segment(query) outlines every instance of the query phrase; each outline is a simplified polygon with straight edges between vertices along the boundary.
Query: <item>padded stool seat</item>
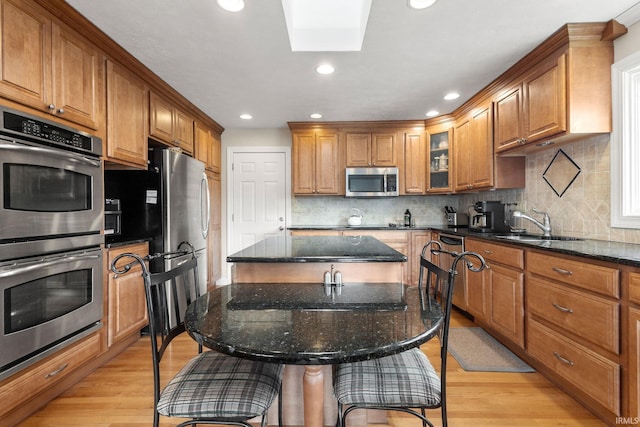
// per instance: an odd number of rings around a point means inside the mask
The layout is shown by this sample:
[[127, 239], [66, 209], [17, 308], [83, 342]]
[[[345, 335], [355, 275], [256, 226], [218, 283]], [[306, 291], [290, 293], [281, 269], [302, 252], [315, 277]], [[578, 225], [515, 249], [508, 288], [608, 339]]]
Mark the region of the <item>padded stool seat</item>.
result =
[[441, 381], [426, 355], [418, 348], [414, 348], [401, 353], [381, 358], [360, 362], [338, 365], [334, 374], [334, 394], [339, 401], [346, 405], [381, 407], [438, 407], [441, 402]]

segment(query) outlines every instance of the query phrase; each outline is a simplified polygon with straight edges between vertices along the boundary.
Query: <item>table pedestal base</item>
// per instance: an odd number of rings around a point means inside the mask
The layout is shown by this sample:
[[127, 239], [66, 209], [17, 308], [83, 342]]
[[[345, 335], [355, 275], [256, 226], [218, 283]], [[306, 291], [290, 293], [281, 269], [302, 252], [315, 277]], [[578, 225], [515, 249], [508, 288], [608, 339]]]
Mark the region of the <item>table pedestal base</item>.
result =
[[303, 390], [304, 412], [304, 423], [305, 427], [323, 427], [324, 391], [324, 377], [323, 370], [321, 365], [306, 365], [303, 377]]

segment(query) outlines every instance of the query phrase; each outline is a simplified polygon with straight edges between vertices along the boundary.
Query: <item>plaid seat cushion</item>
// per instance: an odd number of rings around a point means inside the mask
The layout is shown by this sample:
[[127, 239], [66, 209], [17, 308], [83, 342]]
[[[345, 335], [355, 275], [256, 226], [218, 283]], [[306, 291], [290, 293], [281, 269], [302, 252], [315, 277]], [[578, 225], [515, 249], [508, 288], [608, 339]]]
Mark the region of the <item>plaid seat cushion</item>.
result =
[[200, 354], [191, 360], [169, 383], [162, 392], [158, 404], [158, 412], [168, 417], [249, 419], [263, 414], [272, 404], [279, 391], [282, 379], [283, 365], [257, 362], [223, 355], [212, 351], [208, 351]]
[[376, 359], [338, 365], [334, 373], [334, 393], [339, 402], [345, 405], [357, 405], [399, 407], [439, 407], [441, 400], [441, 382], [428, 358], [417, 347], [398, 354]]

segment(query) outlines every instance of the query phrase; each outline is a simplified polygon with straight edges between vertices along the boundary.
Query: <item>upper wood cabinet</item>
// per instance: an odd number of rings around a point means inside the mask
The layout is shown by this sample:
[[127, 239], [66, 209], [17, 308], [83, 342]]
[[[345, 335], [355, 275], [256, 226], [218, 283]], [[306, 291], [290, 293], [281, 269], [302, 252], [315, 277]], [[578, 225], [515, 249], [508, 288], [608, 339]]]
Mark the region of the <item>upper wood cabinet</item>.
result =
[[292, 175], [293, 195], [344, 195], [344, 168], [341, 164], [339, 134], [336, 130], [323, 129], [321, 130], [293, 130], [292, 135]]
[[[426, 145], [428, 152], [426, 165], [428, 169], [427, 180], [427, 193], [431, 194], [442, 193], [448, 193], [452, 191], [452, 177], [451, 172], [453, 169], [453, 159], [451, 158], [453, 141], [453, 123], [444, 123], [426, 127]], [[465, 165], [469, 161], [461, 160]]]
[[567, 24], [536, 49], [531, 55], [514, 66], [520, 73], [505, 89], [498, 92], [494, 98], [495, 106], [495, 149], [497, 153], [527, 152], [541, 149], [550, 144], [562, 144], [591, 134], [611, 132], [611, 85], [610, 68], [613, 62], [613, 45], [611, 40], [602, 40], [603, 23], [586, 24]]
[[398, 166], [397, 161], [397, 146], [396, 148], [397, 134], [395, 131], [377, 131], [373, 132], [357, 131], [347, 131], [345, 132], [346, 148], [346, 167], [360, 167], [377, 166], [381, 167], [388, 166], [393, 167]]
[[118, 64], [108, 61], [107, 66], [107, 124], [106, 159], [127, 165], [142, 168], [147, 168], [148, 152], [148, 108], [149, 90], [146, 84], [126, 69]]
[[486, 188], [491, 188], [494, 184], [493, 122], [492, 104], [486, 104], [475, 109], [465, 117], [457, 122], [454, 133], [454, 161], [452, 166], [455, 172], [455, 191], [475, 190]]
[[194, 152], [194, 120], [189, 115], [173, 105], [172, 103], [150, 91], [150, 136], [158, 139], [161, 141], [180, 148], [188, 154], [192, 155]]
[[1, 0], [2, 12], [0, 58], [2, 65], [0, 69], [0, 95], [22, 104], [97, 131], [104, 122], [104, 84], [105, 74], [104, 55], [93, 45], [66, 26], [58, 23], [45, 11], [30, 1], [20, 0]]
[[427, 151], [424, 132], [421, 130], [413, 132], [403, 132], [404, 145], [403, 149], [404, 159], [402, 170], [403, 170], [403, 184], [402, 194], [414, 195], [425, 194], [426, 188], [426, 153]]
[[219, 174], [221, 171], [221, 139], [219, 134], [210, 128], [198, 122], [195, 122], [195, 157], [204, 163], [207, 171]]

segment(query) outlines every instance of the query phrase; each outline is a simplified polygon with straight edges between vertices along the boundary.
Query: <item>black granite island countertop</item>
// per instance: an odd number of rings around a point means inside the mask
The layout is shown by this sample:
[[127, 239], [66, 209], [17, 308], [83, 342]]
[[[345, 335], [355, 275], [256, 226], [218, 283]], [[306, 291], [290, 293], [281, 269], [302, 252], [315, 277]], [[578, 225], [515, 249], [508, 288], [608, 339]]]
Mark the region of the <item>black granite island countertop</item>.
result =
[[269, 237], [227, 257], [227, 262], [238, 263], [306, 263], [333, 262], [347, 263], [352, 262], [407, 262], [406, 256], [371, 236], [280, 236], [276, 237]]

